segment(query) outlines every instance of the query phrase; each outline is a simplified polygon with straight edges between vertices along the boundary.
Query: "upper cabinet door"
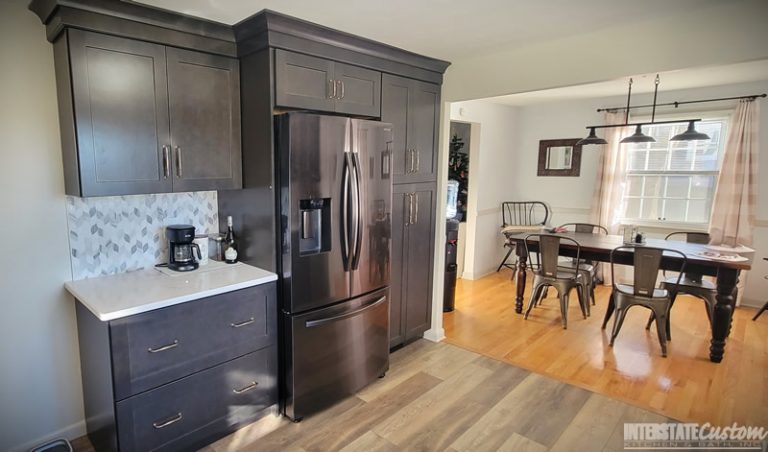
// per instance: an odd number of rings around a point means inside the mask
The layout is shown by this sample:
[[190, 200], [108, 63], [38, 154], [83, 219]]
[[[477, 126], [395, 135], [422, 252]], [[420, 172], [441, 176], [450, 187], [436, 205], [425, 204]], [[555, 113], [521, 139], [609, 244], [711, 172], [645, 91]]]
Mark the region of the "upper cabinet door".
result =
[[440, 90], [439, 86], [434, 84], [414, 81], [412, 88], [409, 105], [408, 147], [412, 150], [412, 169], [409, 180], [414, 181], [436, 181], [436, 166], [437, 154], [436, 149], [437, 145], [439, 120], [439, 102]]
[[381, 113], [380, 105], [382, 76], [380, 72], [340, 63], [334, 63], [334, 80], [337, 90], [335, 112], [341, 113], [374, 117], [379, 117]]
[[382, 80], [382, 121], [392, 123], [394, 127], [393, 166], [395, 183], [405, 183], [428, 182], [436, 180], [436, 150], [439, 116], [439, 95], [440, 89], [438, 85], [385, 74]]
[[333, 62], [323, 59], [277, 49], [275, 53], [275, 104], [278, 106], [331, 112], [335, 111], [335, 100], [333, 96], [334, 85], [332, 81], [333, 77]]
[[169, 126], [165, 47], [158, 45], [76, 30], [69, 30], [70, 61], [80, 183], [80, 196], [100, 196], [170, 192], [172, 188], [169, 165], [163, 147], [169, 144]]
[[173, 191], [185, 191], [235, 189], [242, 187], [242, 171], [240, 137], [239, 62], [234, 59], [167, 47], [167, 61], [172, 163]]

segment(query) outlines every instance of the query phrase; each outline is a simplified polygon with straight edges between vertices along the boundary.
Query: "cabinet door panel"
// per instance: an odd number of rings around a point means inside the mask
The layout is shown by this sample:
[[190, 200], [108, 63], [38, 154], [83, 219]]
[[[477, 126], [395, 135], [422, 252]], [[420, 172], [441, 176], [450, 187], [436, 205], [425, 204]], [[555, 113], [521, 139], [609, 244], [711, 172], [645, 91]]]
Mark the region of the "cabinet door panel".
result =
[[167, 48], [171, 143], [173, 147], [173, 190], [178, 191], [234, 189], [242, 187], [240, 133], [239, 66], [238, 60], [177, 49]]
[[432, 275], [435, 221], [434, 217], [435, 205], [435, 196], [434, 185], [422, 186], [414, 190], [412, 221], [407, 227], [408, 240], [404, 253], [406, 257], [406, 282], [404, 300], [405, 318], [405, 341], [418, 337], [431, 326], [432, 284]]
[[335, 108], [335, 101], [331, 99], [330, 84], [333, 72], [333, 62], [327, 60], [281, 50], [275, 50], [275, 102], [277, 106], [333, 112]]
[[94, 196], [170, 192], [172, 186], [170, 178], [165, 176], [162, 146], [169, 144], [168, 100], [165, 50], [163, 46], [69, 29], [70, 58], [82, 196]]
[[411, 181], [431, 181], [436, 179], [436, 146], [438, 133], [439, 109], [439, 85], [420, 82], [414, 82], [409, 105], [410, 113], [409, 118], [411, 122], [408, 129], [408, 146], [414, 150], [415, 156], [415, 170], [412, 175]]
[[342, 83], [340, 90], [337, 94], [336, 111], [338, 113], [379, 117], [381, 113], [380, 107], [381, 91], [381, 76], [380, 72], [340, 63], [334, 63], [334, 79]]
[[381, 120], [393, 124], [393, 135], [392, 160], [394, 179], [394, 183], [403, 182], [409, 163], [407, 145], [408, 121], [409, 87], [411, 83], [409, 79], [383, 74], [382, 82]]
[[406, 219], [408, 214], [409, 200], [407, 186], [395, 185], [393, 189], [392, 202], [392, 227], [390, 283], [390, 348], [405, 342], [404, 319], [404, 287], [403, 280], [406, 270], [406, 265], [404, 251], [406, 247]]

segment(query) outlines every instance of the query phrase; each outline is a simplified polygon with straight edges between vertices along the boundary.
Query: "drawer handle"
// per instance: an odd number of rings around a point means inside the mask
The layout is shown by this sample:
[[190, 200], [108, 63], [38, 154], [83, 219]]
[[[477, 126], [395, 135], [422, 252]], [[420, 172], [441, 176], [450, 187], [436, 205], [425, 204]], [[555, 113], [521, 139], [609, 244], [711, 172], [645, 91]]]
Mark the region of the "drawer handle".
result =
[[239, 323], [231, 323], [230, 326], [234, 328], [238, 328], [254, 323], [255, 319], [253, 317], [249, 318], [249, 319]]
[[171, 349], [176, 347], [180, 344], [178, 340], [174, 340], [172, 343], [162, 346], [158, 348], [151, 348], [153, 347], [148, 348], [148, 352], [152, 353], [156, 353]]
[[182, 418], [182, 413], [180, 412], [176, 414], [176, 415], [169, 418], [164, 421], [160, 422], [154, 422], [152, 426], [156, 429], [161, 429], [165, 427], [169, 426], [181, 420]]
[[237, 394], [241, 394], [251, 390], [255, 388], [258, 384], [256, 381], [254, 381], [242, 388], [238, 389], [232, 389], [233, 393]]

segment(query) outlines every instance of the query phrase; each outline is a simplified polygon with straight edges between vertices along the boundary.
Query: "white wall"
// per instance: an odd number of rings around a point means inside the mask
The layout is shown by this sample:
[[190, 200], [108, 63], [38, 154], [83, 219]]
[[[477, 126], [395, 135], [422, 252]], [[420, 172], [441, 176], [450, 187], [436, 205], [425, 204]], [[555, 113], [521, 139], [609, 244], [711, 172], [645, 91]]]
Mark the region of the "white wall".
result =
[[[487, 123], [493, 129], [503, 126], [511, 139], [512, 146], [485, 148], [481, 145], [481, 152], [492, 156], [494, 161], [506, 160], [505, 173], [500, 173], [498, 168], [482, 168], [478, 178], [484, 182], [479, 195], [488, 202], [501, 199], [534, 199], [546, 202], [552, 209], [551, 225], [569, 222], [588, 221], [596, 178], [600, 146], [583, 146], [580, 177], [540, 177], [536, 176], [539, 140], [582, 137], [586, 135], [585, 125], [604, 123], [603, 116], [595, 111], [600, 107], [624, 105], [626, 101], [624, 95], [604, 98], [543, 103], [517, 107], [494, 108], [486, 101], [452, 103], [452, 120], [458, 108], [464, 108], [468, 113], [483, 112], [477, 119], [485, 133]], [[761, 277], [768, 273], [768, 263], [761, 259], [768, 256], [768, 178], [758, 179], [758, 204], [754, 246], [756, 250], [754, 270], [745, 276], [746, 282], [742, 303], [761, 306], [768, 297], [768, 282]], [[766, 81], [659, 93], [661, 101], [681, 101], [708, 98], [727, 97], [768, 92], [768, 74], [764, 74]], [[762, 166], [768, 165], [768, 100], [758, 100], [761, 104], [759, 149]], [[731, 110], [736, 102], [691, 105], [677, 110], [666, 108], [658, 110], [660, 114], [690, 110]], [[633, 104], [643, 104], [652, 102], [651, 94], [633, 96]], [[663, 237], [670, 230], [661, 227], [657, 229], [643, 228], [653, 236]], [[498, 217], [493, 216], [486, 233], [478, 227], [481, 235], [489, 235], [492, 227], [498, 232]], [[477, 247], [489, 246], [491, 241], [486, 237], [474, 237]], [[487, 249], [487, 257], [493, 250]], [[492, 207], [486, 204], [482, 209]]]
[[515, 108], [480, 101], [456, 103], [451, 105], [451, 120], [474, 122], [471, 136], [470, 167], [470, 183], [468, 204], [467, 237], [472, 237], [466, 245], [463, 278], [476, 279], [495, 270], [503, 256], [502, 241], [499, 231], [501, 220], [500, 203], [510, 198], [508, 185], [498, 181], [507, 181], [516, 163], [512, 157], [515, 137]]
[[0, 1], [0, 155], [4, 164], [0, 166], [0, 236], [5, 241], [0, 257], [1, 304], [0, 329], [0, 451], [25, 449], [50, 436], [78, 436], [84, 433], [80, 373], [73, 300], [64, 293], [63, 283], [71, 278], [67, 232], [63, 178], [52, 51], [52, 46], [45, 40], [45, 31], [38, 18], [26, 9], [26, 0]]
[[630, 75], [665, 71], [700, 66], [720, 65], [768, 58], [768, 28], [765, 23], [768, 12], [768, 2], [761, 0], [732, 0], [728, 1], [702, 1], [694, 8], [672, 15], [661, 9], [646, 19], [629, 24], [621, 23], [595, 31], [588, 29], [578, 35], [495, 52], [453, 62], [446, 73], [443, 89], [443, 99], [452, 102], [616, 79]]

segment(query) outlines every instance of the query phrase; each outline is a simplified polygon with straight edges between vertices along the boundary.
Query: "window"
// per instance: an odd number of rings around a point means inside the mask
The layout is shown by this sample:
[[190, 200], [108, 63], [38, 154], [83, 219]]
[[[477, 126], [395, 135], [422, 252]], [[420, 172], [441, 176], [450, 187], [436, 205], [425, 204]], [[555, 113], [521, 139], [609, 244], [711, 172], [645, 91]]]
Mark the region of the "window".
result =
[[668, 141], [671, 137], [686, 130], [688, 123], [654, 125], [644, 127], [644, 132], [657, 140], [653, 143], [624, 144], [627, 154], [627, 183], [624, 200], [625, 218], [628, 222], [658, 221], [708, 224], [719, 171], [727, 124], [727, 118], [704, 119], [696, 124], [696, 129], [710, 136], [710, 141]]

